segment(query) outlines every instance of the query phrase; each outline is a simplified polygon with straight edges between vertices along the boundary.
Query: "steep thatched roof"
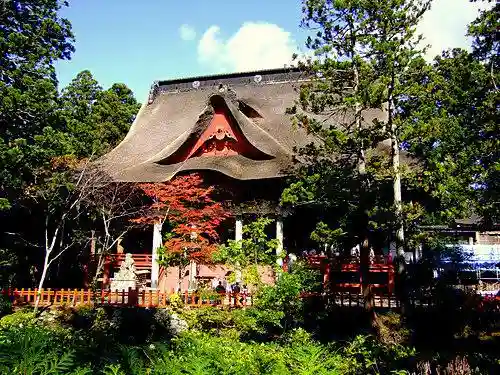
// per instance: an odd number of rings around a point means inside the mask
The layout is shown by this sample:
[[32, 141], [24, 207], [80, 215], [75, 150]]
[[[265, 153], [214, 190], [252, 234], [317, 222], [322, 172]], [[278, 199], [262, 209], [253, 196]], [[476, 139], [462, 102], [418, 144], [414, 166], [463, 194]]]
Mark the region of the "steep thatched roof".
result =
[[[271, 178], [286, 175], [291, 165], [294, 148], [303, 146], [314, 140], [302, 129], [292, 125], [291, 117], [285, 111], [297, 101], [299, 84], [307, 79], [301, 71], [288, 69], [273, 70], [202, 77], [157, 82], [153, 85], [147, 102], [141, 108], [125, 139], [114, 149], [100, 160], [101, 165], [116, 181], [141, 182], [157, 182], [169, 180], [178, 172], [193, 170], [214, 170], [240, 180]], [[228, 137], [240, 145], [243, 151], [225, 155], [200, 154], [186, 149], [195, 147], [200, 137], [213, 138], [204, 135], [217, 112], [226, 116], [230, 129]], [[381, 111], [371, 111], [364, 116], [367, 122], [380, 115]]]

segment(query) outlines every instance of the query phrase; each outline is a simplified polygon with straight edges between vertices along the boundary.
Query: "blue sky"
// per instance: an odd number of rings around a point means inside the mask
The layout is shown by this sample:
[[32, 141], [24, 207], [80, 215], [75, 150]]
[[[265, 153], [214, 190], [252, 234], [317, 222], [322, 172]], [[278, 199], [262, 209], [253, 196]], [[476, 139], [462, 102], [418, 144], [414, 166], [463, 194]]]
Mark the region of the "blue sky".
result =
[[[154, 79], [165, 79], [214, 73], [228, 70], [206, 61], [200, 63], [197, 50], [200, 38], [212, 25], [220, 26], [219, 39], [227, 40], [238, 31], [245, 22], [264, 22], [276, 25], [290, 32], [292, 39], [299, 39], [300, 3], [295, 0], [255, 0], [249, 1], [231, 0], [187, 0], [183, 1], [161, 0], [72, 0], [69, 7], [63, 10], [62, 15], [71, 21], [76, 39], [76, 51], [71, 61], [58, 63], [57, 68], [60, 85], [65, 86], [80, 70], [89, 69], [103, 86], [107, 87], [114, 82], [123, 82], [133, 89], [139, 100], [143, 101]], [[193, 28], [196, 34], [194, 40], [182, 40], [179, 29], [183, 24]]]
[[[79, 71], [89, 69], [105, 89], [115, 82], [123, 82], [133, 90], [140, 102], [144, 101], [153, 80], [167, 79], [217, 73], [280, 67], [289, 62], [292, 53], [298, 50], [304, 52], [305, 31], [300, 29], [301, 5], [299, 0], [195, 0], [175, 1], [171, 0], [70, 0], [70, 7], [63, 9], [62, 15], [71, 21], [76, 39], [76, 50], [71, 61], [58, 63], [57, 68], [60, 86], [64, 87]], [[433, 45], [430, 54], [438, 53], [442, 48], [467, 45], [464, 35], [466, 24], [476, 17], [477, 5], [472, 5], [466, 0], [436, 0], [432, 10], [423, 21], [420, 30]]]

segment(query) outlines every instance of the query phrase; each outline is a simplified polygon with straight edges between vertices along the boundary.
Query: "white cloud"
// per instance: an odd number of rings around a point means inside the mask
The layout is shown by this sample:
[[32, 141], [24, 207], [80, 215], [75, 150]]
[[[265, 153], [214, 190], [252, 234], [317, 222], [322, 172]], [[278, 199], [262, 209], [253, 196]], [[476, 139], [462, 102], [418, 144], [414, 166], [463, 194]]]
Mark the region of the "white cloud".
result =
[[207, 29], [200, 40], [198, 46], [198, 57], [200, 62], [218, 72], [247, 71], [281, 67], [292, 62], [292, 55], [298, 49], [290, 33], [274, 24], [259, 22], [245, 22], [235, 34], [226, 39], [220, 37], [220, 28], [214, 25]]
[[191, 26], [187, 24], [182, 24], [179, 28], [179, 34], [182, 40], [186, 41], [190, 41], [195, 39], [196, 37], [196, 33], [195, 29]]
[[467, 0], [434, 0], [430, 11], [425, 14], [417, 29], [424, 37], [424, 43], [432, 45], [427, 52], [427, 57], [431, 59], [440, 54], [442, 50], [450, 48], [458, 47], [466, 49], [470, 49], [470, 42], [465, 35], [467, 30], [467, 25], [477, 17], [479, 9], [485, 9], [493, 5], [480, 2], [472, 3]]
[[[299, 48], [290, 33], [275, 24], [263, 22], [245, 22], [233, 35], [227, 36], [223, 35], [219, 26], [215, 25], [210, 26], [204, 33], [198, 43], [198, 58], [199, 62], [214, 72], [224, 72], [247, 71], [281, 67], [292, 63], [292, 55], [304, 48]], [[431, 59], [440, 54], [442, 50], [455, 47], [470, 49], [470, 40], [465, 36], [467, 25], [477, 17], [479, 9], [484, 9], [492, 6], [492, 3], [486, 3], [481, 2], [471, 3], [467, 0], [434, 0], [430, 11], [425, 14], [417, 29], [418, 32], [424, 35], [424, 43], [432, 45], [427, 52], [427, 57]], [[182, 25], [180, 29], [181, 37], [185, 40], [192, 40], [196, 36], [194, 31], [189, 25]], [[312, 56], [311, 52], [307, 51], [303, 56]]]

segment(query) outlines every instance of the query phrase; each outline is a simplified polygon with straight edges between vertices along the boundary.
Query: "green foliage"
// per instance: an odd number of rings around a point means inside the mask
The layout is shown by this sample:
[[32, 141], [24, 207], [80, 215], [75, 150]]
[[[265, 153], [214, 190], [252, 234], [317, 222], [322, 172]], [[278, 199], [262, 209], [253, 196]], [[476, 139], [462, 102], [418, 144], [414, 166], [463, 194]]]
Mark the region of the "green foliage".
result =
[[62, 91], [60, 114], [65, 122], [65, 131], [73, 137], [72, 142], [74, 144], [75, 154], [81, 157], [87, 157], [91, 155], [99, 156], [120, 142], [126, 134], [140, 107], [135, 99], [131, 90], [125, 84], [114, 84], [107, 90], [103, 90], [90, 72], [86, 70], [79, 73], [67, 87]]
[[0, 318], [7, 314], [10, 314], [12, 311], [12, 304], [9, 298], [3, 295], [0, 295]]
[[15, 1], [6, 1], [2, 3], [1, 15], [2, 25], [2, 33], [0, 37], [0, 135], [7, 142], [20, 138], [29, 139], [35, 134], [41, 133], [42, 128], [54, 117], [54, 104], [57, 99], [57, 83], [53, 62], [58, 59], [68, 59], [74, 50], [71, 26], [68, 20], [61, 18], [58, 13], [62, 6], [59, 0], [42, 0], [28, 6]]
[[276, 251], [278, 244], [277, 239], [269, 239], [265, 230], [273, 221], [268, 218], [259, 218], [248, 224], [243, 226], [243, 239], [238, 241], [234, 240], [229, 240], [227, 245], [221, 245], [213, 255], [214, 262], [229, 264], [233, 269], [242, 270], [243, 282], [250, 285], [260, 285], [261, 282], [257, 266], [262, 265], [271, 266], [275, 267], [277, 259]]
[[29, 326], [33, 326], [35, 323], [35, 313], [31, 312], [20, 310], [5, 316], [0, 319], [0, 329], [8, 329], [12, 328], [14, 329], [21, 328]]
[[63, 345], [66, 340], [54, 331], [45, 329], [32, 324], [22, 326], [21, 322], [18, 326], [10, 325], [10, 327], [3, 325], [0, 331], [0, 372], [5, 374], [9, 373], [16, 374], [42, 375], [57, 374], [70, 374], [72, 370], [76, 368], [75, 363], [75, 355], [73, 350], [69, 350]]
[[169, 302], [171, 306], [175, 309], [178, 309], [183, 307], [184, 305], [183, 301], [179, 294], [178, 293], [174, 293], [169, 296]]
[[304, 68], [319, 77], [302, 85], [299, 101], [293, 111], [300, 125], [318, 140], [299, 150], [300, 162], [295, 177], [282, 196], [282, 203], [299, 207], [303, 205], [315, 207], [319, 211], [317, 227], [310, 236], [321, 245], [335, 244], [341, 250], [362, 242], [369, 243], [388, 238], [408, 219], [399, 196], [401, 178], [406, 184], [412, 174], [400, 167], [399, 144], [401, 128], [397, 107], [406, 94], [401, 81], [408, 65], [421, 52], [415, 48], [418, 38], [415, 34], [415, 28], [424, 11], [428, 8], [429, 1], [421, 0], [361, 1], [312, 1], [304, 1], [302, 25], [312, 31], [305, 45], [321, 58], [306, 63]]
[[260, 314], [265, 314], [271, 326], [278, 327], [287, 330], [296, 326], [303, 320], [304, 308], [304, 299], [300, 297], [302, 292], [318, 291], [320, 285], [318, 282], [318, 271], [309, 269], [308, 267], [298, 262], [296, 262], [291, 273], [283, 273], [278, 276], [275, 286], [265, 286], [261, 287], [254, 297], [254, 305]]
[[317, 243], [322, 247], [326, 245], [336, 244], [340, 242], [340, 238], [346, 234], [341, 228], [332, 229], [324, 222], [320, 221], [316, 226], [315, 230], [311, 234], [311, 239]]
[[407, 345], [410, 341], [411, 330], [405, 325], [403, 321], [403, 317], [399, 314], [392, 312], [384, 314], [379, 314], [377, 317], [378, 339], [384, 346], [391, 347], [401, 345]]
[[[187, 309], [180, 312], [181, 317], [189, 322], [190, 330], [171, 340], [165, 337], [158, 341], [137, 341], [135, 330], [153, 330], [152, 326], [141, 324], [143, 318], [154, 317], [155, 322], [168, 321], [168, 310], [149, 314], [146, 310], [127, 311], [84, 308], [76, 310], [76, 315], [91, 319], [88, 323], [94, 328], [76, 322], [68, 335], [63, 327], [31, 325], [21, 327], [14, 325], [0, 329], [0, 374], [18, 373], [34, 375], [47, 374], [73, 375], [78, 374], [277, 374], [350, 374], [354, 375], [377, 374], [410, 374], [426, 365], [414, 348], [394, 339], [404, 328], [399, 315], [392, 314], [379, 316], [387, 328], [398, 332], [387, 332], [391, 339], [383, 343], [372, 336], [358, 335], [346, 342], [319, 343], [311, 333], [302, 328], [290, 329], [281, 335], [269, 325], [264, 324], [264, 315], [270, 311], [260, 308], [251, 308], [239, 310], [223, 310], [216, 308]], [[496, 373], [491, 359], [485, 352], [478, 357], [469, 356], [470, 369], [481, 365], [479, 373]], [[464, 368], [454, 356], [448, 357], [442, 352], [430, 357], [449, 368]], [[121, 325], [126, 328], [124, 337], [120, 337]], [[461, 354], [462, 365], [468, 359]], [[102, 330], [109, 332], [103, 340]], [[150, 332], [145, 332], [144, 337], [152, 337]], [[429, 319], [425, 323], [428, 330]]]
[[[68, 195], [69, 183], [62, 168], [54, 168], [53, 159], [69, 156], [76, 158], [100, 155], [123, 139], [139, 107], [130, 90], [124, 84], [114, 84], [110, 89], [102, 91], [88, 71], [80, 73], [72, 83], [59, 95], [54, 65], [56, 61], [69, 59], [74, 49], [73, 45], [74, 39], [69, 21], [61, 17], [59, 11], [68, 4], [59, 0], [42, 0], [28, 3], [14, 0], [0, 2], [0, 14], [2, 29], [0, 40], [0, 208], [2, 212], [1, 224], [6, 234], [0, 244], [2, 265], [0, 275], [3, 286], [12, 282], [30, 284], [41, 276], [25, 265], [40, 263], [40, 254], [32, 249], [45, 245], [44, 233], [47, 207], [58, 208]], [[65, 231], [68, 236], [79, 223], [75, 221], [74, 225], [65, 225]], [[49, 221], [49, 227], [53, 228], [52, 217]], [[67, 263], [77, 264], [73, 259]]]

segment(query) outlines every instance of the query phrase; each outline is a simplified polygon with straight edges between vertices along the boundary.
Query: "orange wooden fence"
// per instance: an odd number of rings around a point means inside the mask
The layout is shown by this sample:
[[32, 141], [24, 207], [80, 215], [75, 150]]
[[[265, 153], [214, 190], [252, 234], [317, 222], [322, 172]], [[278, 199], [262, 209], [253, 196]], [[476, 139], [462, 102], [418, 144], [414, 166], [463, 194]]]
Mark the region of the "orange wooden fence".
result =
[[[252, 296], [244, 293], [199, 293], [186, 291], [179, 293], [172, 292], [166, 293], [155, 291], [138, 290], [118, 291], [103, 290], [93, 291], [86, 289], [44, 289], [39, 291], [35, 289], [11, 289], [0, 291], [3, 295], [9, 297], [15, 306], [34, 305], [38, 294], [40, 298], [39, 306], [45, 307], [56, 306], [69, 306], [88, 305], [134, 307], [152, 307], [163, 308], [173, 306], [181, 302], [185, 306], [193, 307], [210, 306], [227, 306], [239, 308], [252, 305]], [[301, 293], [300, 297], [306, 300], [323, 300], [341, 307], [364, 307], [364, 300], [361, 294], [346, 292], [335, 292], [330, 294], [316, 293]], [[400, 308], [400, 301], [393, 295], [382, 294], [373, 296], [374, 308], [395, 309]], [[437, 303], [430, 299], [410, 299], [410, 304], [415, 307], [431, 307]], [[491, 294], [483, 296], [481, 300], [500, 310], [500, 297]], [[479, 307], [485, 305], [481, 303]]]
[[14, 305], [34, 305], [38, 294], [40, 299], [39, 306], [59, 306], [63, 305], [67, 306], [88, 305], [115, 306], [158, 307], [168, 307], [180, 302], [184, 305], [195, 307], [211, 305], [218, 306], [244, 307], [252, 304], [252, 299], [250, 295], [242, 293], [205, 294], [185, 291], [180, 293], [166, 293], [155, 291], [137, 290], [119, 291], [101, 290], [93, 291], [86, 289], [11, 289], [7, 290], [2, 290], [2, 294], [9, 297]]

